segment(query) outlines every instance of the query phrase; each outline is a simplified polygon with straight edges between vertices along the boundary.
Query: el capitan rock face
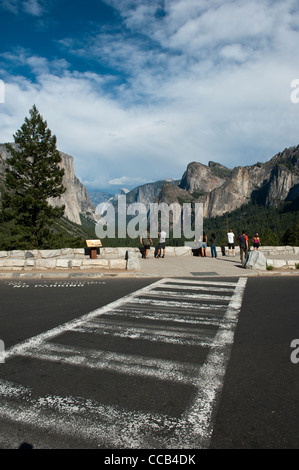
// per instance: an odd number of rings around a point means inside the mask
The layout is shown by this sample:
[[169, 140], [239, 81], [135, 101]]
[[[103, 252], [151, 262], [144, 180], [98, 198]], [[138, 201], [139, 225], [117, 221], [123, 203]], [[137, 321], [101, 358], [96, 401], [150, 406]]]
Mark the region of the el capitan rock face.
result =
[[[63, 185], [66, 187], [66, 191], [61, 198], [55, 198], [48, 200], [51, 205], [60, 206], [65, 205], [65, 216], [71, 221], [81, 225], [80, 214], [88, 218], [94, 219], [95, 209], [91, 201], [87, 190], [85, 187], [75, 175], [74, 170], [74, 164], [73, 157], [60, 151], [62, 159], [61, 165], [65, 172], [63, 180]], [[4, 173], [6, 165], [6, 161], [9, 156], [5, 144], [0, 144], [0, 183], [3, 182]]]

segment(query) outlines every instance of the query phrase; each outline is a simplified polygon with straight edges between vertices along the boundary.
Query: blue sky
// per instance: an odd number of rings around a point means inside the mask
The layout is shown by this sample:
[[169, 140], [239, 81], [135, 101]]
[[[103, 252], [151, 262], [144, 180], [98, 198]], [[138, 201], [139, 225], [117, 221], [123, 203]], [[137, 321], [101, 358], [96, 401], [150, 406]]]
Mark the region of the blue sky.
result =
[[89, 189], [100, 189], [115, 192], [120, 187], [132, 188], [140, 184], [165, 178], [181, 179], [188, 163], [196, 161], [206, 164], [211, 160], [232, 167], [266, 161], [285, 148], [299, 144], [299, 104], [291, 102], [291, 82], [299, 77], [299, 5], [297, 0], [276, 1], [272, 0], [104, 0], [48, 0], [0, 0], [0, 78], [5, 84], [5, 103], [0, 104], [0, 142], [13, 141], [13, 136], [35, 103], [58, 140], [58, 149], [74, 156], [76, 174]]

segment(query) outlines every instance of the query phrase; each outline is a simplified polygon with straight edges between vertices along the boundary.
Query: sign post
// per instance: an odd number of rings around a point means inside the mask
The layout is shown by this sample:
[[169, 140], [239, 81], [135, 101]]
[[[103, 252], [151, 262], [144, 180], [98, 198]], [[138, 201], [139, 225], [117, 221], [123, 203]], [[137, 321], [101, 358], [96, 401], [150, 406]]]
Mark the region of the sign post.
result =
[[86, 243], [87, 246], [90, 250], [90, 258], [93, 259], [97, 259], [98, 250], [102, 247], [102, 243], [101, 240], [97, 239], [99, 240], [87, 240]]

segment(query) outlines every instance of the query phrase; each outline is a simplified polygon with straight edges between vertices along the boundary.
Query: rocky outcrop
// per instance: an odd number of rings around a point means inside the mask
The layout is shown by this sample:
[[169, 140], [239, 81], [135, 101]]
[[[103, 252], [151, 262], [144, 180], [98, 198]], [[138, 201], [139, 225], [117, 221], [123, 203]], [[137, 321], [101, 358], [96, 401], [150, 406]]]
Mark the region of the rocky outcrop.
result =
[[148, 208], [150, 204], [156, 202], [160, 194], [162, 189], [165, 184], [176, 188], [180, 181], [176, 181], [169, 179], [146, 184], [138, 187], [131, 191], [126, 195], [127, 199], [126, 198], [127, 204], [140, 203], [145, 204]]
[[227, 178], [223, 177], [217, 176], [213, 170], [212, 161], [209, 167], [197, 162], [191, 162], [188, 166], [186, 171], [183, 176], [180, 184], [180, 188], [185, 190], [192, 194], [197, 193], [200, 197], [200, 195], [209, 193], [213, 190], [223, 185]]
[[132, 251], [128, 251], [127, 258], [127, 270], [130, 271], [140, 271], [141, 269], [139, 258], [136, 253]]
[[249, 202], [254, 191], [260, 188], [261, 182], [265, 180], [268, 170], [264, 168], [237, 167], [233, 170], [231, 175], [222, 186], [212, 191], [202, 199], [204, 206], [204, 217], [215, 217], [234, 210]]
[[214, 217], [236, 209], [252, 200], [256, 201], [267, 206], [277, 206], [287, 200], [295, 200], [299, 193], [299, 147], [287, 149], [265, 164], [259, 163], [246, 167], [238, 167], [233, 170], [231, 175], [222, 186], [213, 190], [203, 198], [205, 217]]
[[[60, 207], [65, 204], [65, 217], [79, 225], [81, 225], [81, 221], [80, 214], [87, 218], [94, 220], [95, 216], [95, 209], [90, 199], [88, 192], [86, 188], [75, 175], [73, 157], [60, 151], [62, 159], [61, 165], [65, 172], [63, 180], [63, 184], [66, 189], [66, 191], [61, 198], [53, 198], [48, 201], [51, 205]], [[9, 156], [5, 144], [0, 144], [0, 183], [3, 183], [4, 172], [6, 165], [6, 161]]]
[[107, 192], [91, 190], [90, 192], [89, 190], [89, 194], [92, 204], [96, 207], [100, 204], [105, 203], [103, 202], [111, 201], [114, 197], [114, 195], [110, 193]]
[[265, 256], [262, 252], [256, 251], [251, 251], [248, 255], [248, 256], [246, 260], [245, 267], [246, 269], [261, 270], [266, 270], [267, 266], [267, 260]]
[[189, 164], [185, 173], [180, 181], [160, 181], [140, 186], [127, 194], [127, 203], [140, 202], [148, 206], [153, 202], [170, 204], [175, 203], [202, 202], [204, 206], [204, 217], [209, 218], [222, 215], [237, 209], [251, 201], [255, 201], [266, 206], [276, 206], [285, 201], [293, 201], [299, 198], [299, 146], [284, 150], [266, 163], [257, 163], [251, 166], [237, 167], [232, 170], [218, 163], [210, 162], [207, 166], [195, 161]]
[[[238, 208], [252, 200], [267, 206], [276, 206], [285, 201], [295, 201], [299, 196], [299, 146], [287, 149], [273, 157], [268, 163], [258, 163], [252, 166], [238, 167], [230, 170], [221, 165], [210, 162], [208, 167], [199, 163], [194, 162], [189, 165], [179, 186], [193, 196], [193, 202], [202, 202], [204, 206], [204, 217], [209, 218], [219, 216]], [[159, 198], [161, 203], [163, 199], [160, 194]]]
[[299, 176], [294, 173], [287, 168], [284, 168], [280, 166], [276, 166], [273, 170], [269, 181], [267, 194], [266, 201], [266, 205], [271, 206], [277, 206], [282, 201], [287, 199], [292, 200], [291, 194], [293, 193], [295, 199], [295, 186], [298, 190]]
[[177, 186], [172, 184], [167, 183], [163, 185], [158, 197], [155, 202], [161, 203], [165, 203], [169, 205], [173, 203], [177, 203], [181, 204], [188, 203], [193, 201], [193, 198], [191, 194], [187, 191]]
[[67, 154], [61, 152], [62, 162], [62, 166], [65, 170], [65, 174], [63, 179], [63, 183], [66, 189], [66, 191], [60, 199], [56, 198], [49, 200], [50, 204], [57, 206], [65, 205], [65, 217], [81, 226], [81, 221], [80, 214], [87, 218], [94, 220], [95, 209], [90, 199], [89, 193], [86, 188], [75, 175], [74, 170], [74, 164], [73, 157]]

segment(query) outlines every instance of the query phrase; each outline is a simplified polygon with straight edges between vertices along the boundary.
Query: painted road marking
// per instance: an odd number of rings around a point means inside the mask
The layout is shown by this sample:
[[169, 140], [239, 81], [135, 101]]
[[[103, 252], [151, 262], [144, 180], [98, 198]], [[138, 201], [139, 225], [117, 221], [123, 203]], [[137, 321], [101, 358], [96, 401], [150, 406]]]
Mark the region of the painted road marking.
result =
[[[185, 293], [184, 296], [185, 299], [206, 300], [215, 300], [226, 301], [230, 301], [231, 297], [229, 296], [223, 296], [208, 294], [193, 294]], [[156, 289], [152, 291], [147, 293], [146, 292], [146, 296], [156, 297], [162, 296], [162, 298], [165, 294], [165, 291]], [[166, 297], [182, 299], [181, 298], [181, 292], [168, 292]]]
[[[145, 305], [162, 307], [163, 306], [170, 307], [168, 306], [174, 307], [178, 307], [184, 309], [188, 309], [193, 310], [191, 309], [202, 310], [220, 309], [224, 309], [227, 305], [220, 304], [210, 305], [212, 304], [194, 303], [188, 303], [181, 300], [176, 301], [168, 300], [162, 300], [150, 299], [150, 304], [148, 299], [146, 299], [140, 298], [142, 299], [138, 299], [138, 304], [142, 304]], [[128, 303], [128, 304], [133, 303], [133, 301], [129, 302]]]
[[92, 319], [104, 314], [120, 306], [136, 297], [145, 293], [153, 286], [158, 285], [159, 281], [155, 283], [120, 299], [92, 312], [77, 319], [66, 323], [62, 325], [23, 342], [9, 349], [5, 354], [7, 359], [14, 356], [24, 354], [24, 352], [37, 347], [43, 343], [52, 339], [60, 335], [66, 331], [72, 331], [77, 327]]
[[[58, 362], [72, 367], [78, 371], [82, 368], [93, 371], [110, 371], [132, 377], [143, 377], [149, 380], [183, 385], [194, 389], [188, 406], [176, 417], [152, 411], [148, 413], [103, 404], [94, 400], [70, 396], [49, 395], [36, 397], [34, 387], [22, 387], [6, 381], [0, 381], [0, 394], [3, 404], [0, 410], [0, 417], [10, 421], [68, 436], [73, 435], [99, 446], [112, 446], [118, 448], [208, 448], [213, 429], [213, 414], [219, 399], [244, 293], [247, 279], [242, 277], [236, 282], [225, 282], [163, 279], [95, 311], [14, 346], [6, 352], [6, 362], [18, 356], [45, 361], [54, 364]], [[100, 349], [104, 338], [110, 338], [110, 344], [117, 340], [118, 348], [122, 338], [128, 338], [138, 345], [144, 341], [148, 344], [158, 343], [167, 345], [199, 348], [202, 352], [202, 363], [181, 358], [165, 358], [142, 354], [142, 349], [135, 353]], [[70, 335], [81, 338], [102, 338], [97, 349], [76, 344], [64, 344], [71, 341]], [[202, 289], [194, 289], [191, 297], [187, 291], [194, 287], [207, 287], [209, 294], [202, 294]], [[225, 292], [232, 295], [217, 295], [217, 286], [231, 290]], [[157, 292], [164, 299], [156, 300]], [[174, 289], [178, 291], [173, 299]]]
[[198, 285], [194, 285], [172, 284], [168, 283], [166, 288], [164, 289], [170, 290], [168, 289], [186, 290], [192, 290], [193, 292], [197, 291], [214, 292], [217, 290], [217, 292], [228, 292], [233, 293], [234, 289], [233, 287], [222, 287], [222, 288], [217, 286], [213, 287], [209, 287], [205, 285], [197, 286]]
[[101, 335], [118, 336], [116, 337], [135, 339], [143, 339], [154, 342], [160, 342], [163, 338], [163, 342], [175, 344], [203, 345], [210, 345], [210, 341], [207, 340], [206, 333], [198, 328], [192, 327], [192, 330], [185, 327], [168, 327], [168, 330], [165, 330], [165, 326], [160, 326], [155, 324], [155, 326], [138, 326], [133, 322], [127, 322], [119, 323], [104, 321], [98, 323], [90, 322], [81, 327], [76, 328], [76, 332], [87, 333], [91, 333]]
[[34, 288], [37, 289], [42, 288], [46, 289], [55, 288], [80, 288], [88, 286], [100, 285], [104, 285], [107, 283], [104, 281], [90, 281], [86, 280], [70, 281], [64, 281], [53, 281], [52, 282], [46, 281], [42, 283], [38, 283], [33, 285], [22, 281], [9, 281], [5, 284], [13, 288], [20, 289]]
[[103, 369], [132, 375], [147, 376], [164, 380], [189, 384], [194, 384], [196, 376], [197, 368], [193, 365], [177, 362], [159, 359], [148, 359], [148, 357], [132, 355], [100, 351], [75, 347], [67, 347], [56, 344], [51, 345], [47, 344], [35, 351], [33, 350], [23, 356], [28, 357], [56, 362], [93, 369]]
[[[163, 415], [155, 414], [149, 414], [138, 411], [131, 412], [123, 410], [122, 412], [110, 406], [104, 406], [92, 400], [88, 400], [72, 397], [62, 397], [54, 395], [48, 395], [38, 399], [32, 398], [32, 392], [30, 388], [21, 387], [6, 381], [0, 381], [0, 396], [2, 400], [0, 411], [0, 417], [11, 420], [22, 425], [36, 426], [36, 422], [41, 430], [69, 436], [71, 432], [74, 437], [87, 440], [98, 445], [100, 435], [102, 444], [108, 449], [112, 442], [116, 448], [143, 448], [144, 442], [143, 432], [145, 428], [151, 430], [153, 420], [158, 429], [170, 428], [175, 425], [176, 420]], [[18, 402], [14, 401], [17, 397]]]
[[170, 285], [175, 284], [192, 285], [197, 286], [195, 285], [204, 286], [224, 286], [236, 288], [236, 283], [232, 282], [220, 281], [219, 282], [215, 281], [208, 281], [188, 279], [189, 280], [183, 279], [174, 279], [166, 283]]

